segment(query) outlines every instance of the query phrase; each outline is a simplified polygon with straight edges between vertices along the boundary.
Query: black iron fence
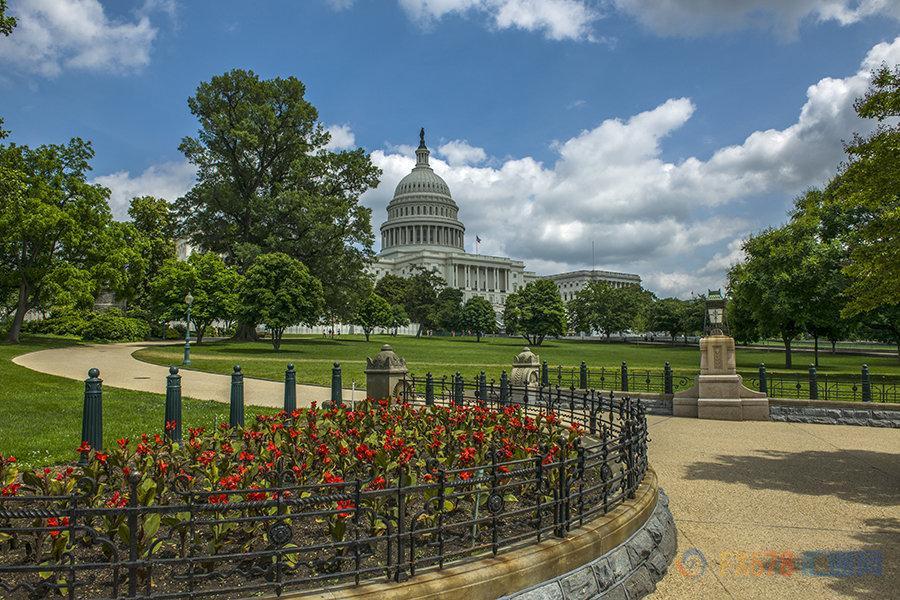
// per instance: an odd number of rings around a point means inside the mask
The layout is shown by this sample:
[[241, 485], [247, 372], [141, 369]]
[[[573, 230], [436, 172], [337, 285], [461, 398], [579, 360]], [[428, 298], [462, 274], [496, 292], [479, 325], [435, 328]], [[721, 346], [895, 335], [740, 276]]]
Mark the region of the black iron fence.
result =
[[810, 366], [807, 373], [780, 373], [768, 371], [763, 363], [754, 375], [744, 375], [744, 383], [752, 389], [764, 392], [771, 398], [860, 402], [900, 402], [900, 377], [870, 374], [867, 364], [863, 365], [859, 375], [819, 373], [815, 366]]
[[623, 361], [619, 367], [592, 367], [583, 362], [577, 367], [559, 365], [553, 368], [546, 361], [542, 363], [540, 380], [542, 385], [569, 388], [669, 394], [690, 388], [694, 381], [693, 376], [675, 373], [667, 361], [660, 369], [630, 367]]
[[[486, 463], [450, 470], [432, 460], [422, 466], [399, 467], [396, 477], [307, 482], [277, 461], [267, 468], [267, 487], [252, 490], [203, 489], [186, 476], [176, 478], [177, 488], [160, 504], [151, 480], [131, 472], [127, 501], [93, 504], [104, 482], [83, 476], [68, 493], [53, 495], [35, 493], [0, 497], [0, 589], [4, 598], [66, 597], [71, 598], [194, 598], [258, 594], [355, 585], [369, 581], [402, 581], [423, 571], [486, 557], [552, 537], [565, 538], [569, 531], [633, 498], [648, 468], [646, 419], [640, 401], [587, 390], [534, 388], [511, 385], [505, 377], [495, 384], [482, 376], [467, 381], [458, 375], [438, 379], [409, 377], [398, 390], [404, 402], [448, 407], [485, 407], [501, 410], [519, 404], [528, 416], [563, 420], [578, 426], [580, 434], [534, 450], [532, 456], [512, 461], [496, 447]], [[233, 376], [231, 421], [243, 418], [242, 373], [236, 368]], [[177, 416], [180, 431], [180, 397], [174, 368], [170, 375], [166, 417]], [[98, 373], [92, 372], [86, 387], [86, 399], [99, 408], [102, 401]], [[102, 449], [102, 420], [87, 428]], [[288, 385], [284, 403], [296, 401]]]

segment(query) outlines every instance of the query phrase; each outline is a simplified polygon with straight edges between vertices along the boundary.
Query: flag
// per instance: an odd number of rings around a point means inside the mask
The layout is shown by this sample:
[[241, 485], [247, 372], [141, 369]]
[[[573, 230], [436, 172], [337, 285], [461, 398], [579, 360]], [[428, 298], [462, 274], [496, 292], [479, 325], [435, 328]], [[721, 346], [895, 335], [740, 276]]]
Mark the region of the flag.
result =
[[481, 238], [476, 235], [476, 243], [480, 243], [482, 242]]

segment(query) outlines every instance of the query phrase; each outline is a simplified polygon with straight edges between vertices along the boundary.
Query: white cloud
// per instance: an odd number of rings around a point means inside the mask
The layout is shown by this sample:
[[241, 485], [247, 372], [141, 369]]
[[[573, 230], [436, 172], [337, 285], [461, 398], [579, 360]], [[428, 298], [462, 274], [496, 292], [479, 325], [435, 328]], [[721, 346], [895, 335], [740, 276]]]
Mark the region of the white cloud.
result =
[[22, 70], [52, 77], [59, 75], [66, 68], [96, 71], [125, 72], [141, 68], [149, 63], [151, 46], [158, 29], [151, 24], [149, 13], [155, 10], [173, 11], [175, 5], [168, 1], [150, 2], [142, 6], [132, 20], [117, 21], [109, 18], [99, 0], [19, 0], [10, 6], [9, 12], [19, 20], [14, 35], [7, 38], [0, 37], [0, 61], [9, 63]]
[[330, 135], [330, 142], [324, 147], [328, 150], [333, 151], [355, 148], [356, 146], [355, 136], [351, 128], [348, 124], [330, 125], [325, 128]]
[[648, 28], [661, 35], [690, 36], [721, 33], [749, 27], [768, 28], [785, 38], [794, 37], [803, 21], [834, 21], [841, 25], [850, 25], [868, 17], [877, 16], [900, 18], [900, 3], [895, 0], [613, 0], [617, 9], [631, 15]]
[[592, 25], [600, 16], [592, 4], [584, 0], [398, 0], [401, 6], [413, 21], [424, 26], [428, 26], [448, 15], [475, 15], [487, 18], [491, 26], [499, 30], [510, 29], [518, 29], [530, 32], [539, 32], [549, 39], [556, 40], [592, 40]]
[[[476, 233], [483, 239], [482, 253], [517, 257], [540, 272], [591, 267], [591, 241], [595, 242], [596, 266], [640, 272], [649, 286], [661, 293], [683, 295], [723, 285], [726, 269], [740, 257], [739, 240], [751, 230], [784, 218], [781, 202], [762, 203], [763, 196], [787, 200], [807, 187], [824, 183], [844, 157], [841, 143], [855, 131], [868, 131], [874, 124], [857, 119], [852, 107], [853, 100], [866, 92], [873, 69], [883, 61], [900, 63], [900, 40], [872, 47], [857, 73], [843, 78], [825, 78], [810, 86], [796, 122], [786, 128], [752, 132], [741, 144], [719, 148], [706, 161], [693, 156], [675, 163], [662, 159], [662, 146], [667, 136], [685, 124], [698, 109], [689, 98], [675, 98], [626, 119], [607, 119], [569, 139], [553, 144], [557, 159], [549, 165], [527, 156], [488, 164], [472, 164], [438, 148], [443, 158], [432, 156], [432, 167], [448, 182], [466, 227], [469, 246]], [[382, 185], [366, 194], [363, 200], [373, 209], [376, 230], [396, 184], [415, 164], [411, 148], [374, 150], [372, 160], [383, 170]], [[738, 209], [750, 207], [752, 222], [734, 215]]]
[[470, 164], [477, 164], [483, 162], [487, 159], [487, 155], [484, 149], [470, 145], [466, 140], [453, 140], [442, 145], [438, 148], [438, 152], [444, 157], [451, 166], [458, 166]]
[[147, 195], [163, 198], [172, 202], [185, 194], [193, 185], [196, 179], [196, 168], [186, 161], [176, 161], [150, 166], [138, 175], [133, 176], [127, 171], [120, 171], [94, 178], [93, 182], [108, 188], [112, 191], [109, 202], [114, 218], [121, 220], [127, 219], [127, 211], [132, 198]]

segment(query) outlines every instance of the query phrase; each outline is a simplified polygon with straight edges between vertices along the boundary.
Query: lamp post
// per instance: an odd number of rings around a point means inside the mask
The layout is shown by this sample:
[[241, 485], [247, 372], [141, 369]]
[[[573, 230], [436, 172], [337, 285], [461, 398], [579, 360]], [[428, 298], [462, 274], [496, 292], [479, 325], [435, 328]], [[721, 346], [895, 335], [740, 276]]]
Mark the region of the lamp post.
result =
[[706, 300], [706, 308], [704, 317], [705, 325], [704, 330], [707, 335], [722, 335], [725, 327], [725, 309], [726, 301], [722, 294], [721, 290], [709, 290]]
[[187, 366], [191, 365], [190, 350], [190, 341], [191, 305], [193, 301], [193, 296], [189, 293], [185, 296], [184, 300], [187, 306], [186, 328], [185, 339], [184, 353], [182, 365]]

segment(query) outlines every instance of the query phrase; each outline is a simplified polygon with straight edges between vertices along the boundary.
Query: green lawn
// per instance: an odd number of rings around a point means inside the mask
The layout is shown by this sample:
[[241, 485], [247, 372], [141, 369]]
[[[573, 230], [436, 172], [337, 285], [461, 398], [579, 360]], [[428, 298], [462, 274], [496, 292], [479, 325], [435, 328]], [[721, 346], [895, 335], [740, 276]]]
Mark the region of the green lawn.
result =
[[[48, 348], [74, 344], [72, 340], [30, 337], [18, 345], [0, 344], [0, 453], [17, 457], [19, 463], [28, 468], [67, 462], [76, 458], [74, 450], [80, 443], [84, 383], [38, 373], [12, 363], [11, 359], [17, 355]], [[104, 440], [108, 445], [121, 436], [133, 437], [143, 432], [156, 433], [161, 431], [164, 417], [164, 396], [105, 387], [103, 395]], [[185, 399], [183, 403], [184, 426], [214, 426], [216, 420], [227, 419], [228, 406], [216, 402]], [[248, 418], [263, 410], [247, 406]]]
[[[281, 381], [287, 363], [292, 362], [297, 366], [299, 383], [330, 385], [332, 363], [337, 360], [342, 366], [344, 387], [349, 387], [355, 381], [358, 387], [364, 384], [365, 357], [375, 355], [383, 343], [390, 343], [401, 357], [405, 358], [412, 373], [422, 375], [430, 371], [436, 376], [449, 375], [457, 371], [470, 378], [484, 369], [489, 377], [498, 378], [502, 370], [509, 371], [513, 357], [526, 344], [522, 338], [485, 338], [478, 344], [474, 338], [458, 337], [415, 338], [406, 336], [373, 336], [368, 344], [363, 337], [345, 335], [333, 340], [313, 336], [284, 339], [281, 351], [275, 352], [269, 342], [217, 342], [195, 346], [192, 352], [192, 369], [229, 374], [234, 364], [240, 364], [247, 376]], [[633, 370], [646, 369], [661, 370], [667, 360], [678, 374], [694, 375], [699, 367], [699, 354], [696, 349], [683, 347], [646, 346], [630, 344], [548, 340], [533, 350], [552, 366], [576, 367], [583, 360], [592, 368], [605, 367], [615, 369], [625, 360]], [[900, 374], [900, 365], [896, 359], [820, 354], [820, 373], [858, 373], [862, 364], [868, 362], [872, 374]], [[784, 372], [783, 351], [739, 350], [737, 354], [739, 371], [755, 375], [759, 362], [765, 362], [768, 370]], [[163, 365], [180, 363], [182, 351], [181, 347], [155, 347], [141, 350], [134, 355], [139, 359]], [[794, 372], [806, 372], [813, 355], [797, 353], [794, 357]]]

